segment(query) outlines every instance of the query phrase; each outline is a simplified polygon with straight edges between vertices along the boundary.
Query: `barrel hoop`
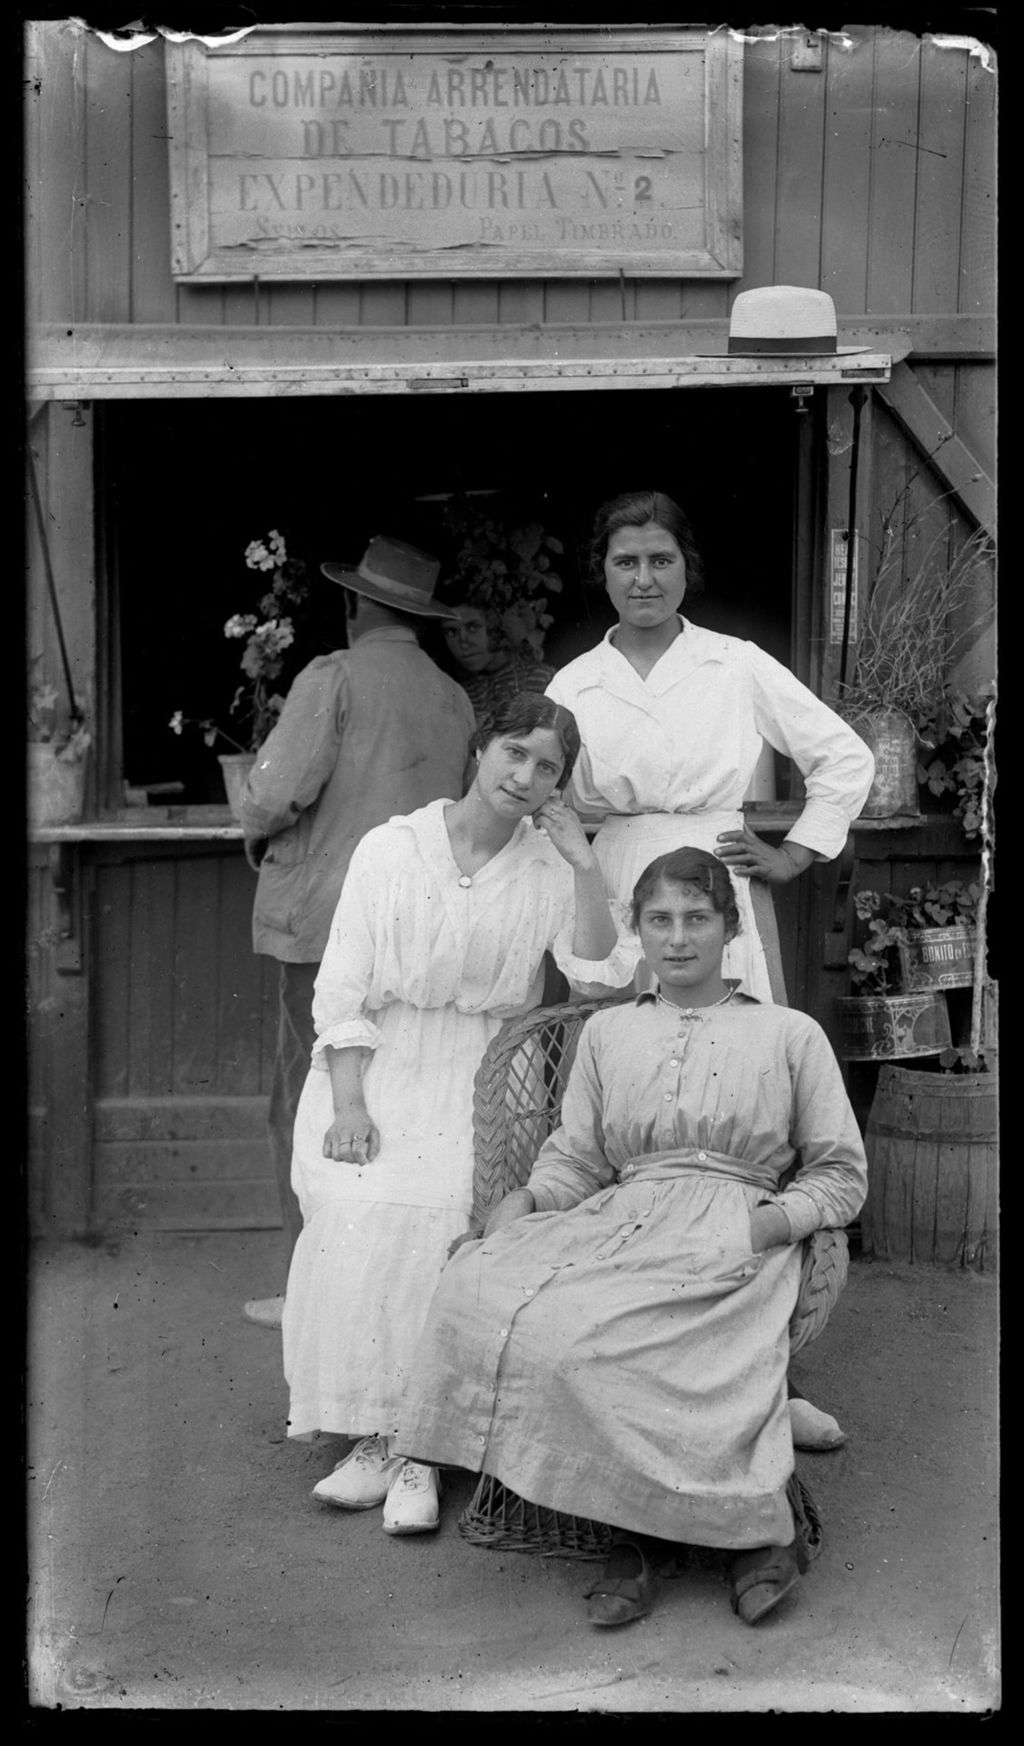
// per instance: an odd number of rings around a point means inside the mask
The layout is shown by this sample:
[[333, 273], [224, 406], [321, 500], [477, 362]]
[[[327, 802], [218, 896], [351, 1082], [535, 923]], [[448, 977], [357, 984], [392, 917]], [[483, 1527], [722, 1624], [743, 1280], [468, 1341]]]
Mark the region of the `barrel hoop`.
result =
[[869, 1135], [897, 1139], [908, 1139], [925, 1142], [931, 1141], [942, 1144], [960, 1144], [974, 1142], [981, 1144], [994, 1143], [997, 1137], [996, 1132], [972, 1133], [968, 1131], [943, 1129], [936, 1131], [916, 1128], [896, 1127], [871, 1121], [866, 1130]]

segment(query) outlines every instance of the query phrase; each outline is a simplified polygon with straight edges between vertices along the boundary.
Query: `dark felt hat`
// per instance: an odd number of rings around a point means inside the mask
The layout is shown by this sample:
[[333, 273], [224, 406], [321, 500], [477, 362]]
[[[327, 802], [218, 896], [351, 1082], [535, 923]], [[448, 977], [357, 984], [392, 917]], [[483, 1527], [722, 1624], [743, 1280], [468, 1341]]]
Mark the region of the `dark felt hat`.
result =
[[458, 616], [453, 609], [436, 603], [432, 598], [441, 567], [439, 560], [399, 540], [379, 535], [372, 538], [360, 562], [355, 568], [331, 563], [321, 563], [321, 571], [330, 580], [394, 610], [415, 615], [449, 620]]

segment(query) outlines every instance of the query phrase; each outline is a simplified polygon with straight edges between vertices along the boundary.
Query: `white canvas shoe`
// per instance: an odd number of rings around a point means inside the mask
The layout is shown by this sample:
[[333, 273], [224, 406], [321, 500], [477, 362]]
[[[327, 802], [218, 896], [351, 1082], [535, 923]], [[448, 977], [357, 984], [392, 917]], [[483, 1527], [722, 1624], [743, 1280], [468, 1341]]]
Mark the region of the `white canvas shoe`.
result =
[[826, 1452], [839, 1448], [848, 1441], [848, 1437], [835, 1418], [814, 1407], [810, 1402], [802, 1398], [792, 1398], [788, 1403], [793, 1446], [801, 1451]]
[[390, 1484], [401, 1461], [401, 1457], [389, 1455], [387, 1439], [376, 1434], [360, 1440], [346, 1458], [336, 1465], [332, 1472], [313, 1488], [312, 1496], [320, 1502], [348, 1509], [369, 1509], [383, 1503], [388, 1494]]
[[388, 1491], [383, 1514], [383, 1530], [390, 1535], [406, 1535], [436, 1530], [439, 1524], [439, 1497], [440, 1483], [437, 1468], [404, 1459], [393, 1477]]

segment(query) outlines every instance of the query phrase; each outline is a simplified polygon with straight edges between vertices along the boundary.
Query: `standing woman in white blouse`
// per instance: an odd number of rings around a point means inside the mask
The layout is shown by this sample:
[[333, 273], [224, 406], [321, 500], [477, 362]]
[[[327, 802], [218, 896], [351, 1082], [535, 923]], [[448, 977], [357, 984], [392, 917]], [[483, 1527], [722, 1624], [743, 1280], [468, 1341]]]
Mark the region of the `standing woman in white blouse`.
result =
[[[593, 844], [611, 896], [626, 900], [641, 872], [655, 857], [686, 845], [713, 851], [737, 875], [742, 931], [727, 949], [723, 972], [761, 1001], [772, 997], [749, 881], [786, 884], [812, 863], [837, 857], [868, 794], [874, 771], [872, 753], [856, 734], [787, 669], [753, 643], [698, 627], [679, 613], [685, 597], [701, 587], [702, 565], [686, 515], [673, 500], [661, 492], [634, 492], [613, 498], [597, 511], [590, 550], [591, 580], [604, 585], [619, 618], [600, 644], [556, 673], [546, 694], [575, 713], [583, 743], [571, 785], [572, 802], [586, 821], [602, 821]], [[793, 760], [804, 778], [807, 800], [781, 846], [775, 849], [752, 832], [741, 811], [764, 741]]]

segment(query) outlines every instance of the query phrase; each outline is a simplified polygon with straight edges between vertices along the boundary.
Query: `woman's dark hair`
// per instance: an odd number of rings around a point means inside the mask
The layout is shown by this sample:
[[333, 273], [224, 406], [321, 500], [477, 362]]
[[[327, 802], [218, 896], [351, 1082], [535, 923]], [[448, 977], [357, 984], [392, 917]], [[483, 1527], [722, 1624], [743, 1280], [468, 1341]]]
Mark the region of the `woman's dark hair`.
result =
[[562, 748], [564, 765], [558, 786], [564, 786], [569, 780], [580, 749], [580, 736], [576, 720], [572, 712], [540, 693], [524, 691], [496, 705], [489, 723], [478, 730], [470, 743], [473, 752], [482, 751], [496, 738], [525, 736], [539, 728], [554, 732]]
[[702, 590], [704, 578], [703, 561], [697, 548], [689, 520], [678, 504], [664, 493], [652, 491], [623, 493], [603, 503], [595, 515], [588, 549], [589, 581], [596, 586], [604, 586], [604, 564], [611, 535], [622, 528], [640, 528], [653, 523], [672, 535], [685, 561], [687, 594], [696, 595]]
[[480, 613], [486, 620], [489, 646], [493, 653], [505, 648], [513, 649], [513, 644], [502, 626], [500, 610], [482, 600], [479, 590], [480, 585], [472, 579], [460, 578], [449, 585], [444, 585], [443, 604], [454, 609], [465, 605]]
[[662, 882], [694, 885], [709, 895], [714, 909], [724, 917], [727, 931], [734, 935], [740, 933], [740, 916], [734, 886], [726, 866], [710, 852], [692, 847], [683, 847], [657, 858], [644, 869], [636, 883], [632, 897], [632, 919], [634, 929], [638, 929], [642, 909]]

